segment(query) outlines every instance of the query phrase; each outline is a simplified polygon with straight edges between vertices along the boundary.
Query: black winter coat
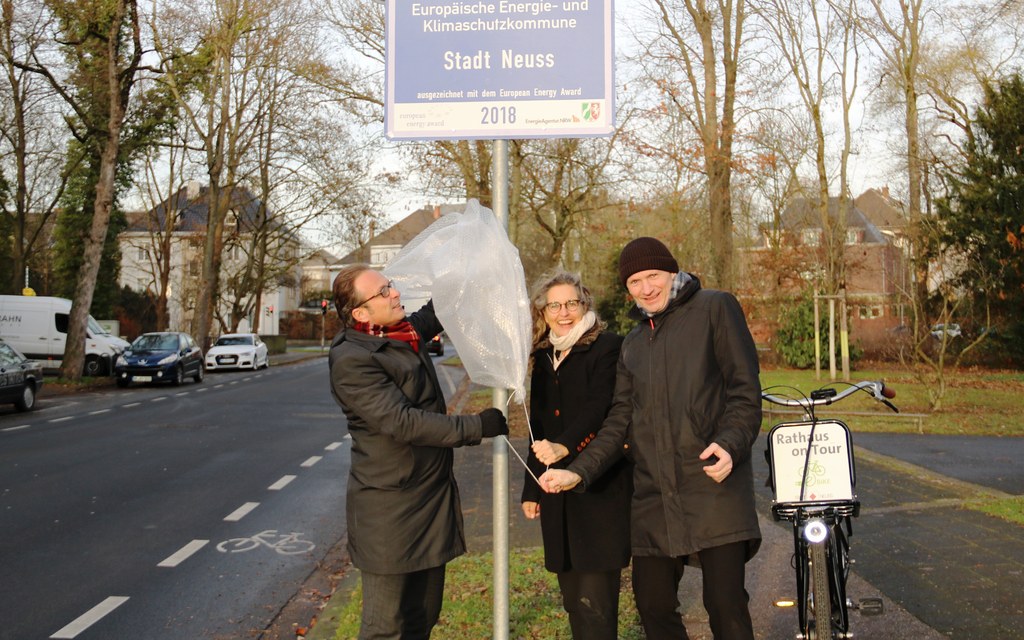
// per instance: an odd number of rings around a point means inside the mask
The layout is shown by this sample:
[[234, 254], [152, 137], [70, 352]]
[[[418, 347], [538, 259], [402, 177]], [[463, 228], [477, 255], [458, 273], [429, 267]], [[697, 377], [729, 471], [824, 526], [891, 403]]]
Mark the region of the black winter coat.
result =
[[453, 470], [453, 447], [476, 444], [481, 440], [481, 419], [475, 415], [446, 415], [446, 404], [433, 366], [426, 352], [426, 342], [442, 330], [430, 303], [408, 318], [421, 337], [419, 354], [406, 342], [368, 335], [352, 329], [343, 329], [332, 342], [329, 359], [332, 393], [345, 412], [352, 441], [351, 465], [347, 489], [348, 548], [355, 566], [365, 571], [380, 574], [407, 573], [439, 566], [466, 552], [459, 493]]
[[[629, 509], [632, 481], [632, 473], [629, 462], [620, 456], [608, 471], [582, 493], [546, 494], [526, 472], [522, 501], [539, 502], [546, 568], [551, 572], [580, 571], [608, 571], [622, 568], [629, 563]], [[616, 366], [623, 338], [615, 334], [594, 329], [579, 340], [556, 371], [553, 367], [551, 347], [534, 351], [530, 401], [530, 423], [536, 440], [546, 439], [564, 445], [570, 454], [553, 466], [562, 469], [581, 453], [596, 436], [610, 407], [615, 384]], [[546, 468], [530, 450], [527, 458], [529, 467], [538, 478]]]
[[[761, 427], [759, 368], [756, 349], [738, 301], [730, 293], [702, 289], [694, 276], [664, 310], [650, 319], [643, 318], [625, 339], [619, 359], [614, 403], [601, 432], [585, 453], [569, 466], [589, 486], [625, 447], [634, 464], [634, 495], [632, 503], [632, 551], [634, 556], [689, 556], [691, 563], [699, 550], [747, 540], [749, 557], [756, 553], [761, 538], [755, 509], [751, 449]], [[734, 470], [721, 484], [705, 476], [699, 453], [715, 441], [732, 455]]]

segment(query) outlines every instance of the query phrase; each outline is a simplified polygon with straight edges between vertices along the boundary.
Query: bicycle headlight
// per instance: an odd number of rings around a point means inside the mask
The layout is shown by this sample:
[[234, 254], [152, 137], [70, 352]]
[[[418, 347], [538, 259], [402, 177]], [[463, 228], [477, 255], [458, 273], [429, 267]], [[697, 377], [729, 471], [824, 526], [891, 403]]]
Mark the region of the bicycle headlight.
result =
[[803, 537], [810, 543], [815, 544], [824, 541], [828, 535], [828, 528], [822, 520], [812, 520], [806, 524], [803, 530]]

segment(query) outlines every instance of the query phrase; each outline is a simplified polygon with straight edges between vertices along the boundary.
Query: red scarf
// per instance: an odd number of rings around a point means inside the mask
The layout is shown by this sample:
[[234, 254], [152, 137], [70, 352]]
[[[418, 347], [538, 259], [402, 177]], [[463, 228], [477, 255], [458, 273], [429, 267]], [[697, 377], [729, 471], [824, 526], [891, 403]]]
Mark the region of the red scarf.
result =
[[417, 354], [419, 352], [420, 340], [420, 336], [408, 320], [404, 320], [391, 326], [381, 326], [370, 323], [356, 322], [352, 329], [377, 337], [393, 339], [408, 343]]

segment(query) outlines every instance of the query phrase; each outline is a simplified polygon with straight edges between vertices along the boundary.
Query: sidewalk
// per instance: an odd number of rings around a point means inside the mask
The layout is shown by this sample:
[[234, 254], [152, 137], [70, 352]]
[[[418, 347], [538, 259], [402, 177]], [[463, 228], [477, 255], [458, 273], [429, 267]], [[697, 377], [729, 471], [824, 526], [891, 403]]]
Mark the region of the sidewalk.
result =
[[[1024, 439], [880, 434], [856, 434], [858, 494], [864, 507], [855, 522], [850, 551], [855, 563], [848, 585], [849, 598], [883, 597], [885, 613], [878, 617], [863, 617], [852, 611], [851, 630], [857, 638], [938, 640], [946, 637], [961, 640], [1024, 639], [1024, 528], [963, 507], [966, 502], [1024, 495]], [[748, 566], [748, 585], [756, 635], [760, 639], [793, 638], [797, 612], [773, 607], [776, 599], [795, 596], [795, 578], [790, 564], [793, 544], [789, 523], [773, 523], [770, 518], [770, 492], [762, 483], [767, 474], [763, 436], [754, 449], [756, 489], [763, 539], [761, 550]], [[456, 464], [470, 553], [490, 551], [492, 536], [492, 446], [487, 440], [480, 446], [457, 449]], [[518, 507], [524, 474], [517, 459], [509, 455], [509, 538], [511, 547], [540, 546], [539, 523], [525, 521]], [[700, 598], [700, 571], [688, 570], [679, 589], [686, 622], [692, 640], [712, 640]], [[332, 639], [336, 625], [331, 623], [358, 574], [350, 570], [307, 637], [312, 640]], [[519, 451], [525, 451], [525, 441], [513, 441]]]

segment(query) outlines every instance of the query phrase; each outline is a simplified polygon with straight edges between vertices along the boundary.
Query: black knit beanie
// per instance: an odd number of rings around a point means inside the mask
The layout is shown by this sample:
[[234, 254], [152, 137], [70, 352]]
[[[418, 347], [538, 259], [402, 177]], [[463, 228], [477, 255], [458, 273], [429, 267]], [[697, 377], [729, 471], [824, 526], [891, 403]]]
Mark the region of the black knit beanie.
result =
[[619, 260], [619, 270], [620, 280], [624, 286], [631, 275], [641, 271], [652, 270], [661, 270], [675, 274], [680, 270], [677, 262], [667, 247], [659, 240], [649, 237], [640, 237], [629, 242], [622, 250]]

